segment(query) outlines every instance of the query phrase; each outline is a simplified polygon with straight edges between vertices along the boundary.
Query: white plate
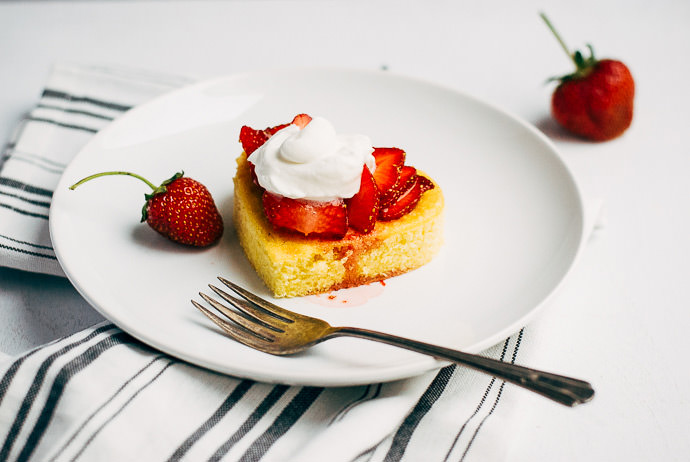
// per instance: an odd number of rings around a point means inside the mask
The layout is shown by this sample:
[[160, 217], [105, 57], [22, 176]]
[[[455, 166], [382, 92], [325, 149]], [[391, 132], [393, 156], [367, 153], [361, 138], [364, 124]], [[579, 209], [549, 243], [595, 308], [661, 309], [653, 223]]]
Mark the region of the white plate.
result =
[[[303, 313], [321, 317], [336, 325], [361, 326], [478, 353], [523, 327], [561, 283], [575, 261], [583, 242], [583, 205], [575, 182], [551, 143], [532, 126], [472, 97], [432, 84], [383, 72], [311, 69], [236, 75], [201, 83], [171, 93], [126, 113], [92, 139], [67, 168], [53, 197], [50, 216], [51, 233], [58, 259], [73, 285], [98, 311], [136, 338], [171, 355], [220, 372], [263, 381], [328, 386], [363, 384], [409, 377], [444, 365], [434, 359], [360, 339], [334, 339], [295, 357], [280, 358], [253, 351], [218, 333], [218, 329], [191, 305], [190, 301], [220, 274], [271, 300], [270, 295], [243, 255], [232, 225], [234, 159], [239, 155], [238, 130], [245, 124], [260, 128], [290, 121], [295, 114], [304, 112], [329, 118], [340, 132], [367, 134], [376, 146], [397, 146], [406, 149], [408, 162], [435, 177], [445, 193], [445, 243], [439, 255], [425, 267], [362, 290], [341, 292], [335, 300], [311, 297], [282, 300], [278, 303]], [[219, 246], [197, 251], [171, 244], [138, 220], [147, 186], [130, 177], [105, 177], [70, 192], [68, 186], [86, 175], [105, 170], [131, 170], [158, 183], [180, 169], [210, 188], [225, 220], [226, 231]]]

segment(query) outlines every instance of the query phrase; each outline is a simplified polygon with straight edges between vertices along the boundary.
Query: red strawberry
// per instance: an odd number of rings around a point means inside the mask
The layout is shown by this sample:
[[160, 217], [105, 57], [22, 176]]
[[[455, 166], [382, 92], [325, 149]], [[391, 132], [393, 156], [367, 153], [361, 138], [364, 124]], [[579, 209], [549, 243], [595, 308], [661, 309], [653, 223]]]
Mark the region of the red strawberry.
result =
[[128, 172], [114, 171], [95, 174], [85, 178], [70, 187], [72, 189], [94, 178], [107, 175], [127, 175], [135, 177], [143, 181], [152, 189], [151, 193], [145, 195], [146, 202], [142, 209], [142, 222], [146, 221], [152, 228], [172, 241], [191, 246], [206, 247], [218, 241], [224, 230], [223, 222], [211, 195], [207, 188], [196, 180], [183, 176], [183, 172], [178, 173], [157, 187], [141, 176]]
[[[248, 126], [243, 126], [240, 131], [239, 140], [247, 156], [251, 154], [260, 147], [273, 135], [282, 129], [290, 125], [289, 123], [285, 124], [281, 124], [273, 127], [269, 127], [263, 130], [254, 129]], [[299, 114], [293, 118], [292, 124], [298, 125], [300, 128], [304, 128], [311, 120], [310, 116], [306, 114]], [[254, 170], [254, 165], [250, 162], [249, 165], [253, 181], [258, 187], [258, 182]]]
[[262, 197], [264, 210], [268, 221], [276, 227], [298, 232], [306, 236], [317, 237], [329, 239], [339, 239], [344, 236], [348, 228], [346, 207], [344, 201], [340, 199], [329, 202], [323, 202], [294, 199], [276, 195], [264, 190]]
[[434, 188], [435, 186], [433, 182], [429, 179], [428, 178], [423, 176], [417, 175], [418, 180], [419, 180], [422, 193], [423, 193]]
[[401, 172], [397, 181], [393, 187], [386, 194], [382, 194], [381, 203], [385, 204], [393, 201], [409, 188], [409, 182], [413, 181], [416, 176], [416, 169], [411, 166], [402, 166]]
[[567, 130], [581, 137], [596, 141], [605, 141], [619, 136], [630, 126], [633, 115], [633, 104], [635, 87], [633, 78], [628, 68], [620, 61], [608, 59], [600, 60], [595, 59], [592, 47], [588, 45], [590, 56], [586, 59], [579, 50], [572, 54], [544, 14], [540, 15], [576, 66], [576, 71], [569, 75], [555, 79], [560, 82], [552, 96], [551, 108], [554, 118]]
[[375, 225], [378, 213], [379, 205], [379, 193], [372, 174], [368, 167], [364, 165], [362, 173], [360, 187], [359, 191], [351, 198], [345, 200], [347, 208], [347, 215], [349, 226], [356, 230], [366, 234], [372, 231]]
[[240, 131], [239, 140], [244, 150], [248, 156], [265, 143], [269, 136], [264, 130], [257, 130], [247, 126], [242, 126]]
[[376, 168], [374, 172], [374, 179], [382, 197], [386, 197], [397, 182], [402, 170], [405, 160], [405, 152], [398, 148], [375, 148], [373, 153], [376, 163]]
[[312, 119], [310, 115], [304, 114], [299, 114], [293, 119], [292, 123], [300, 127], [300, 128], [304, 128]]
[[[244, 150], [248, 156], [262, 145], [273, 135], [290, 124], [286, 123], [260, 130], [254, 129], [248, 126], [241, 127], [239, 140], [242, 145]], [[291, 123], [303, 128], [313, 119], [307, 114], [297, 114]]]
[[[240, 133], [240, 141], [247, 156], [253, 153], [257, 149], [261, 147], [274, 133], [287, 126], [289, 124], [285, 124], [263, 130], [256, 130], [247, 126], [242, 126]], [[260, 187], [255, 171], [254, 163], [248, 162], [251, 178], [252, 176], [253, 183]]]
[[419, 201], [422, 194], [422, 188], [420, 180], [421, 176], [415, 176], [407, 188], [397, 199], [392, 202], [382, 205], [379, 211], [378, 219], [384, 221], [397, 219], [412, 211]]
[[284, 128], [285, 128], [291, 124], [282, 124], [272, 127], [266, 128], [264, 131], [268, 138]]
[[261, 186], [258, 181], [258, 178], [255, 171], [255, 165], [248, 161], [247, 162], [252, 180], [253, 183], [260, 188], [261, 188]]

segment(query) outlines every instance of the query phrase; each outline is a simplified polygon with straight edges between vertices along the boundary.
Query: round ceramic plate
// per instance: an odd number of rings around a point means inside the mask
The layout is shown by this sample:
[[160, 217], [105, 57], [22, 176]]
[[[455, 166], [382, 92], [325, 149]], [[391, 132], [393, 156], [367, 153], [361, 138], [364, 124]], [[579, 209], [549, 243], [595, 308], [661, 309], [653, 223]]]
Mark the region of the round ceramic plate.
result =
[[[186, 361], [227, 374], [269, 382], [331, 386], [363, 384], [410, 377], [444, 365], [431, 358], [365, 340], [342, 338], [331, 340], [293, 357], [277, 357], [254, 351], [227, 338], [189, 302], [221, 275], [276, 303], [245, 257], [234, 232], [232, 216], [235, 159], [242, 151], [237, 137], [242, 124], [262, 128], [286, 122], [303, 112], [328, 118], [340, 133], [368, 134], [375, 146], [397, 146], [407, 151], [407, 163], [422, 169], [437, 181], [445, 195], [445, 244], [431, 264], [381, 283], [325, 295], [279, 300], [279, 304], [302, 313], [320, 317], [335, 325], [360, 326], [472, 352], [488, 348], [523, 327], [560, 285], [576, 259], [583, 242], [583, 209], [578, 187], [553, 146], [536, 128], [475, 98], [433, 84], [384, 72], [312, 69], [234, 75], [186, 87], [131, 110], [95, 136], [66, 169], [54, 195], [50, 215], [51, 234], [58, 259], [73, 285], [101, 314], [141, 341]], [[159, 183], [180, 169], [209, 187], [223, 216], [227, 228], [219, 245], [199, 250], [174, 245], [138, 221], [147, 186], [130, 177], [105, 177], [72, 191], [67, 187], [88, 174], [109, 170], [130, 170]]]

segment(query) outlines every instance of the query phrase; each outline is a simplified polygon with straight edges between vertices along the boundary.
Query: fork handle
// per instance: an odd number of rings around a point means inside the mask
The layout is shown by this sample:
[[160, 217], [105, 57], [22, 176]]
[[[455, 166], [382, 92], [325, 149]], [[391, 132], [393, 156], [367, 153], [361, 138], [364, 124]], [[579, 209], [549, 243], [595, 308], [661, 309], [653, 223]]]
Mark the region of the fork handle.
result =
[[573, 406], [591, 400], [594, 394], [591, 384], [585, 381], [504, 362], [482, 356], [467, 353], [371, 330], [348, 327], [340, 327], [333, 330], [331, 336], [351, 336], [378, 341], [406, 349], [463, 365], [486, 373], [542, 395], [554, 401], [569, 406]]

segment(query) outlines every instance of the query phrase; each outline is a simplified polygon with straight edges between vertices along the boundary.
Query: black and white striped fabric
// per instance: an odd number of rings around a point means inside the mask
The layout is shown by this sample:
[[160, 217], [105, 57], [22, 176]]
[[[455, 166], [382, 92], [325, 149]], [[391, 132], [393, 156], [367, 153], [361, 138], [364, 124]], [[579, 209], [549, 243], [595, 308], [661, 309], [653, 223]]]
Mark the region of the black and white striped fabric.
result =
[[[235, 379], [192, 366], [145, 347], [108, 322], [0, 363], [0, 461], [274, 461], [278, 462], [343, 461], [496, 461], [504, 458], [506, 425], [512, 422], [519, 392], [496, 379], [454, 366], [404, 381], [343, 388], [298, 387]], [[524, 330], [486, 352], [490, 356], [514, 363], [523, 340]]]
[[[107, 322], [15, 357], [0, 359], [0, 461], [276, 461], [280, 462], [341, 461], [487, 461], [503, 459], [507, 439], [521, 392], [494, 378], [459, 367], [451, 366], [404, 381], [345, 388], [321, 388], [259, 383], [213, 373], [175, 360], [140, 343]], [[26, 117], [5, 150], [0, 171], [0, 263], [14, 268], [58, 275], [62, 274], [50, 244], [47, 223], [51, 195], [63, 168], [96, 131], [130, 107], [156, 95], [188, 83], [188, 79], [113, 69], [57, 65], [37, 107]], [[525, 329], [484, 353], [512, 363], [525, 348]]]

